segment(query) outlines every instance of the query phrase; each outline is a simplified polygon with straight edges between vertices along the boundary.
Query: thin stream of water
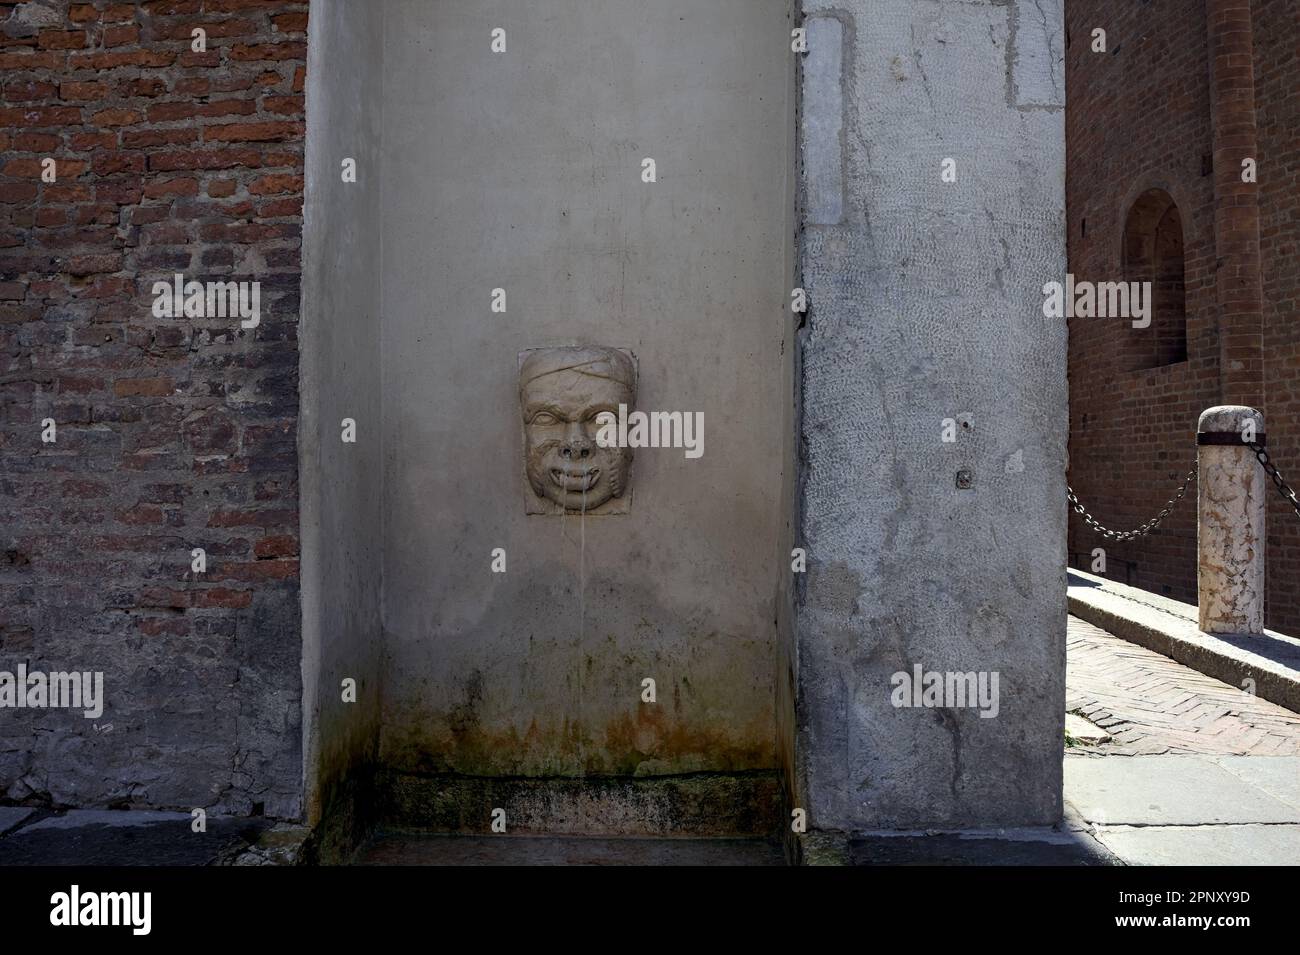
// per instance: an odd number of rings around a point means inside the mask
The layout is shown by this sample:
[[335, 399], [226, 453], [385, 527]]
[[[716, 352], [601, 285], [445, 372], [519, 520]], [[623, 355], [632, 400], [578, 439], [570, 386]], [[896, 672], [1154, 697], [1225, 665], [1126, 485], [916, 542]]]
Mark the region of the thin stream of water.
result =
[[[585, 519], [588, 480], [592, 469], [588, 467], [583, 473], [582, 502], [580, 512], [579, 573], [578, 595], [579, 599], [579, 620], [578, 697], [579, 721], [581, 716], [583, 694], [582, 680], [583, 676], [582, 651], [585, 640]], [[567, 540], [565, 533], [565, 523], [567, 515], [567, 507], [561, 509], [560, 534], [562, 541]], [[582, 764], [582, 738], [579, 730], [579, 763]]]
[[[580, 632], [579, 639], [579, 711], [580, 721], [583, 700], [582, 693], [583, 653], [585, 633], [585, 517], [588, 479], [590, 468], [583, 471], [583, 482], [582, 507], [580, 513], [579, 583]], [[579, 750], [580, 766], [586, 766], [583, 754], [581, 724], [579, 730]]]
[[580, 514], [579, 582], [580, 626], [580, 648], [583, 644], [583, 639], [585, 635], [585, 516], [588, 479], [592, 469], [588, 468], [583, 473], [583, 481], [582, 506]]

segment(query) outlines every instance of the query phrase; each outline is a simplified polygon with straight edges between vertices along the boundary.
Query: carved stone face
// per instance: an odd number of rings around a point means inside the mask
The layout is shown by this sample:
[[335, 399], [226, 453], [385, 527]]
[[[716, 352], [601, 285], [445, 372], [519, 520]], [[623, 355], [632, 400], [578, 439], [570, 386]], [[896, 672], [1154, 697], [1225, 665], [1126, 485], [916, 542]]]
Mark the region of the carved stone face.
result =
[[635, 401], [635, 369], [629, 356], [617, 349], [581, 346], [529, 351], [521, 366], [519, 390], [525, 437], [525, 469], [530, 487], [536, 495], [567, 511], [591, 512], [624, 493], [630, 473], [632, 449], [599, 446], [595, 438], [600, 425], [596, 417], [605, 411], [617, 416], [620, 403], [632, 408]]

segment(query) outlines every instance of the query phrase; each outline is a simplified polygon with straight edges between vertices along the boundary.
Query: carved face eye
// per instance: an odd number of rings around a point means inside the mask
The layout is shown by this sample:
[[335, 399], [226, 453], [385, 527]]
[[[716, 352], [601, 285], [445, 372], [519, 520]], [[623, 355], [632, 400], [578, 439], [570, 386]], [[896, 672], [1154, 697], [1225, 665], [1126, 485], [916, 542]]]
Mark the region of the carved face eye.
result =
[[533, 416], [530, 423], [537, 425], [553, 425], [559, 423], [559, 419], [552, 413], [544, 411], [540, 411]]

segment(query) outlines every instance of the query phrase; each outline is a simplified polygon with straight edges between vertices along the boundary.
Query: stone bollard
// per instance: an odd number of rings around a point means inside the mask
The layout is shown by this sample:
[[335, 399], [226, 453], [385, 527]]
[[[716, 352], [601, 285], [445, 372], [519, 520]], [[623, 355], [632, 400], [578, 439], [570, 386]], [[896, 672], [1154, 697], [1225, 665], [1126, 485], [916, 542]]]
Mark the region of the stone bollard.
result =
[[1205, 410], [1198, 422], [1198, 605], [1200, 630], [1214, 634], [1262, 634], [1264, 630], [1265, 570], [1265, 510], [1268, 479], [1243, 435], [1262, 445], [1264, 441], [1264, 421], [1261, 412], [1245, 406], [1220, 406]]

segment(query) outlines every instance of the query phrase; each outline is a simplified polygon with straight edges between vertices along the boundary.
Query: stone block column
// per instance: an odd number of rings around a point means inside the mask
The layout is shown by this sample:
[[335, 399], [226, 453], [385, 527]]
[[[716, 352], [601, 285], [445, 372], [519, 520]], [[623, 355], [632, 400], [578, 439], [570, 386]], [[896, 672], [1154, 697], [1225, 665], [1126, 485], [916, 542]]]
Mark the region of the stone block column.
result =
[[[800, 268], [810, 307], [802, 338], [800, 537], [809, 562], [797, 599], [797, 786], [793, 806], [808, 811], [804, 858], [825, 858], [837, 834], [864, 830], [1045, 825], [1060, 819], [1065, 657], [1065, 556], [1066, 326], [1043, 317], [1043, 285], [1065, 277], [1063, 20], [1061, 0], [980, 4], [947, 0], [803, 0], [809, 50], [802, 63], [800, 109], [801, 187]], [[899, 688], [941, 680], [998, 683], [997, 712], [951, 694], [927, 699]]]

